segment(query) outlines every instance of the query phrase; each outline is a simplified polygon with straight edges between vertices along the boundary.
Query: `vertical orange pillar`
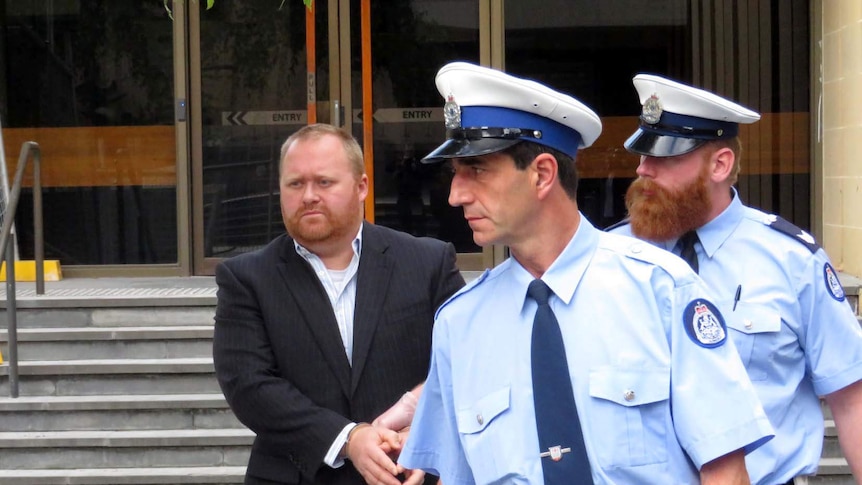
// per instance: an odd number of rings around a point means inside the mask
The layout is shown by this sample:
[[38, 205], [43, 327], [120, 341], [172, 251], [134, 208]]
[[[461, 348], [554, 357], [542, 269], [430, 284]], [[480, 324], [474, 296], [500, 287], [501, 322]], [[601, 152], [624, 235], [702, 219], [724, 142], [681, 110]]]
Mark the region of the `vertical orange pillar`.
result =
[[307, 123], [312, 124], [317, 122], [316, 96], [316, 54], [315, 31], [315, 16], [313, 0], [306, 2], [307, 7], [306, 12], [306, 42], [307, 64]]
[[[370, 0], [361, 0], [361, 31], [362, 87], [363, 148], [369, 188], [365, 204], [365, 217], [370, 222], [374, 223], [374, 185], [373, 142], [373, 122], [371, 46]], [[346, 116], [350, 116], [349, 112]]]

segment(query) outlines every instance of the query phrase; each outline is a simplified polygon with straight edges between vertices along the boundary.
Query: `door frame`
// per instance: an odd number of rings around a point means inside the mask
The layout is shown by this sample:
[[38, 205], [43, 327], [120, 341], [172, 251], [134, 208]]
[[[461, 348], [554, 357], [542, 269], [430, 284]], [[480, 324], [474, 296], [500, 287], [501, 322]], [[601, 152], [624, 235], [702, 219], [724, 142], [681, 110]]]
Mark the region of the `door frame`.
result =
[[[191, 7], [181, 0], [175, 0], [175, 24], [187, 24], [188, 28], [174, 27], [182, 32], [178, 39], [184, 39], [182, 63], [177, 66], [178, 88], [182, 77], [183, 92], [178, 91], [177, 99], [190, 99], [197, 102], [188, 103], [189, 122], [178, 123], [178, 172], [192, 175], [189, 180], [183, 176], [178, 179], [178, 194], [182, 195], [180, 204], [181, 228], [189, 228], [179, 235], [181, 269], [185, 275], [213, 275], [216, 266], [223, 258], [204, 257], [203, 135], [201, 98], [202, 86], [200, 47], [201, 21], [201, 9]], [[351, 43], [351, 29], [363, 26], [351, 26], [350, 0], [316, 0], [327, 2], [327, 14], [329, 58], [329, 100], [317, 101], [318, 109], [328, 105], [330, 120], [336, 120], [340, 114], [342, 128], [351, 133], [353, 127], [352, 112], [356, 103], [352, 100]], [[504, 49], [503, 0], [479, 0], [480, 64], [503, 69]], [[481, 253], [458, 253], [457, 259], [460, 270], [479, 270], [495, 266], [509, 255], [506, 248], [498, 245], [484, 248]], [[370, 180], [371, 189], [365, 206], [373, 223], [373, 180]], [[360, 140], [364, 146], [373, 147], [373, 130], [369, 130], [365, 140]], [[370, 96], [363, 96], [359, 103], [371, 103]], [[370, 8], [370, 0], [360, 0], [363, 7]], [[176, 21], [185, 14], [189, 17], [187, 22]], [[186, 154], [184, 164], [179, 161], [181, 154]], [[363, 64], [370, 59], [363, 55]], [[367, 158], [366, 164], [371, 164], [371, 159]], [[188, 74], [183, 68], [188, 65]], [[374, 167], [367, 167], [372, 173]]]

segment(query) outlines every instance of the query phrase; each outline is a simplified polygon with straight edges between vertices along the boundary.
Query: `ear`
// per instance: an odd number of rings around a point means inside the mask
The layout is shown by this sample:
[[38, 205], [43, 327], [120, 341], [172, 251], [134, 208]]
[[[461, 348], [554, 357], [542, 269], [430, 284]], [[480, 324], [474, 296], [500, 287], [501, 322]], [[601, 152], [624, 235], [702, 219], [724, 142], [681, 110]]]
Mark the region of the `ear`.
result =
[[357, 183], [357, 187], [359, 194], [359, 200], [363, 202], [366, 198], [368, 193], [368, 178], [366, 174], [362, 174], [360, 178]]
[[534, 169], [532, 182], [536, 185], [537, 195], [541, 199], [547, 196], [558, 177], [558, 162], [554, 156], [548, 153], [541, 153], [533, 161], [531, 166]]
[[722, 147], [713, 152], [710, 157], [711, 175], [711, 180], [716, 183], [721, 183], [729, 179], [735, 163], [735, 156], [732, 150], [727, 147]]

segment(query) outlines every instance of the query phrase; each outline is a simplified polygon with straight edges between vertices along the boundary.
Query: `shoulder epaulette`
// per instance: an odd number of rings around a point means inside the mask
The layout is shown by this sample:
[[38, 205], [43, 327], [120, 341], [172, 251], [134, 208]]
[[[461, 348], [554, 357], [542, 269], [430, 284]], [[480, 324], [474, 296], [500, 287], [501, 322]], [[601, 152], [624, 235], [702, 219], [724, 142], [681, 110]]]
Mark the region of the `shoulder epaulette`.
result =
[[605, 228], [603, 232], [609, 232], [619, 227], [625, 226], [626, 225], [630, 223], [630, 219], [628, 217], [624, 219]]
[[771, 228], [796, 240], [806, 246], [812, 253], [816, 253], [820, 248], [813, 236], [800, 228], [777, 215], [770, 215], [764, 220], [764, 224]]
[[482, 274], [472, 281], [468, 283], [464, 286], [442, 303], [435, 313], [435, 320], [444, 307], [446, 307], [450, 303], [458, 298], [462, 295], [470, 291], [477, 286], [483, 282], [488, 276], [492, 271], [488, 269], [485, 269]]

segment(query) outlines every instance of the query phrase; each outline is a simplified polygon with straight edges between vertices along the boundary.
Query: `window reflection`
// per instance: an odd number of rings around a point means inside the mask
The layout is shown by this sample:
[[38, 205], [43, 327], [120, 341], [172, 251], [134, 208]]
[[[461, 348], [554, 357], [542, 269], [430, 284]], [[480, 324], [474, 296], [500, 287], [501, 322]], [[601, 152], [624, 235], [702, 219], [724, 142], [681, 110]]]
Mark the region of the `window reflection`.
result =
[[[13, 173], [22, 142], [30, 139], [41, 145], [46, 256], [70, 265], [105, 264], [177, 263], [175, 136], [174, 131], [172, 36], [173, 26], [159, 2], [142, 2], [135, 0], [82, 0], [74, 2], [3, 2], [2, 39], [5, 54], [0, 59], [4, 93], [2, 106], [3, 136], [9, 172]], [[32, 193], [25, 187], [17, 216], [21, 257], [32, 258]]]

